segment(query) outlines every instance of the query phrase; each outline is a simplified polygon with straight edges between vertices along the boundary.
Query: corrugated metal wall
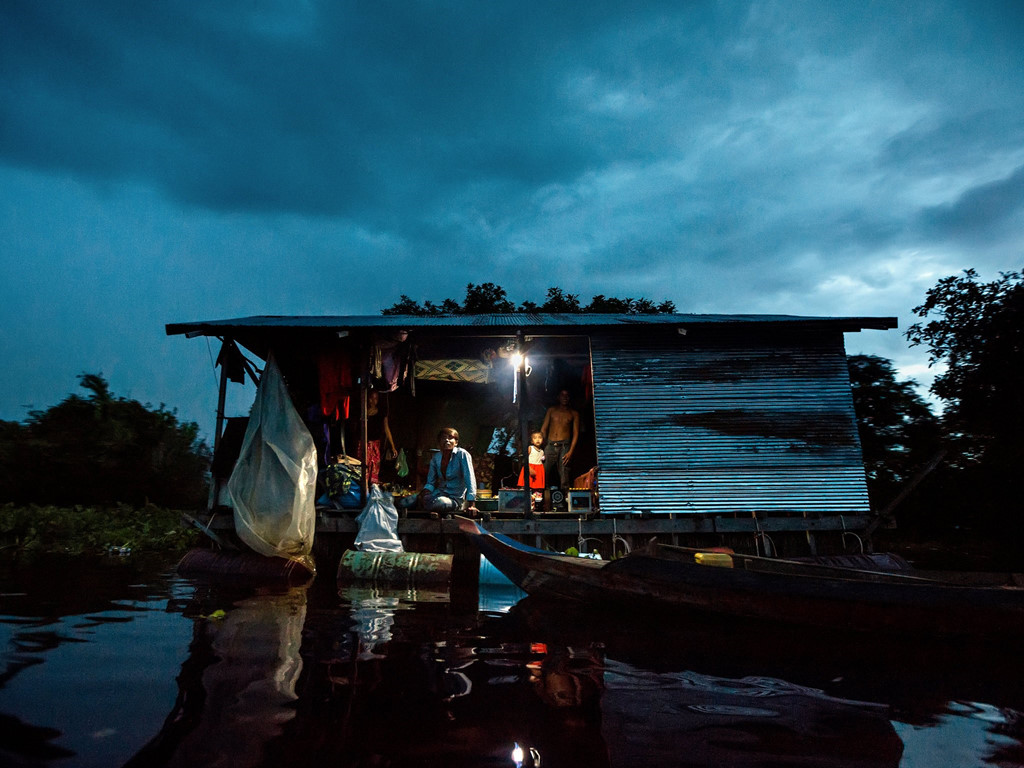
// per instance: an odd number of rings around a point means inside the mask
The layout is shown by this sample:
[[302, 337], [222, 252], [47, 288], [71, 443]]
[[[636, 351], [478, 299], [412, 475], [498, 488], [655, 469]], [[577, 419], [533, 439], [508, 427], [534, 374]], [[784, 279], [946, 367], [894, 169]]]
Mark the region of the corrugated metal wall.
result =
[[690, 340], [687, 336], [652, 336], [640, 342], [602, 335], [591, 337], [597, 446], [602, 513], [648, 510], [652, 513], [781, 513], [862, 514], [868, 511], [867, 492], [841, 332], [825, 332], [768, 338]]

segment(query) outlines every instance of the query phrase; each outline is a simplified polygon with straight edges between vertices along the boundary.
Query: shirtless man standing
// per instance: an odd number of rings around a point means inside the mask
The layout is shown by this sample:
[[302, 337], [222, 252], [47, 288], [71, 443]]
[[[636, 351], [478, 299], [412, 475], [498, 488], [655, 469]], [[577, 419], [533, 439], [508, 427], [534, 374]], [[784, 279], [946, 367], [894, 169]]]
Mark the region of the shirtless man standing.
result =
[[559, 392], [557, 405], [548, 408], [540, 431], [545, 439], [545, 475], [553, 478], [556, 467], [561, 489], [569, 489], [569, 462], [578, 442], [580, 417], [577, 411], [569, 407], [570, 393], [564, 389]]

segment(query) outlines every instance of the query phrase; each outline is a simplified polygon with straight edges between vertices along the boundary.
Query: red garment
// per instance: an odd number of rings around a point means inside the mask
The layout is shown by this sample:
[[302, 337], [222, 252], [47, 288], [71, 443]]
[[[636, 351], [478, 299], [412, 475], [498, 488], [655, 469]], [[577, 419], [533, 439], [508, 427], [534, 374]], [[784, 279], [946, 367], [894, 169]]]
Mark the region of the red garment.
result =
[[[545, 489], [545, 472], [543, 464], [535, 464], [531, 463], [529, 466], [531, 471], [530, 487], [533, 489]], [[523, 470], [521, 470], [517, 483], [520, 487], [524, 484]]]
[[592, 366], [589, 362], [583, 369], [581, 376], [581, 382], [583, 386], [585, 398], [589, 401], [592, 397], [593, 393], [593, 375]]
[[349, 417], [350, 393], [353, 387], [352, 368], [349, 353], [341, 351], [321, 353], [318, 360], [318, 367], [321, 409], [323, 414], [337, 420]]
[[[368, 481], [371, 485], [379, 482], [379, 473], [381, 465], [381, 444], [379, 440], [371, 440], [367, 442], [368, 456], [366, 460]], [[361, 440], [357, 444], [357, 456], [361, 461], [363, 458], [363, 444]]]

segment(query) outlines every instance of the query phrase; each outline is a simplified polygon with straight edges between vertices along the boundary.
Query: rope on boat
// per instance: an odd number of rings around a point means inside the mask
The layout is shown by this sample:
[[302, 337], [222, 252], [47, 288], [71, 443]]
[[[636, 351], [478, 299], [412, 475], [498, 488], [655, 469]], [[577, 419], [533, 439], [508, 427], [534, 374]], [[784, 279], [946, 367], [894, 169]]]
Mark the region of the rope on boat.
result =
[[864, 545], [862, 537], [853, 531], [848, 531], [846, 528], [844, 516], [840, 514], [839, 516], [843, 530], [841, 539], [845, 550], [845, 544], [846, 536], [850, 535], [857, 539], [860, 549], [860, 554], [864, 554]]
[[612, 549], [611, 556], [613, 560], [616, 556], [616, 543], [621, 542], [623, 546], [623, 555], [627, 555], [631, 552], [631, 548], [627, 540], [617, 534], [617, 527], [615, 518], [612, 518], [613, 531], [612, 538]]
[[764, 557], [770, 557], [777, 553], [777, 549], [774, 544], [774, 542], [768, 534], [762, 530], [758, 519], [755, 513], [754, 520], [756, 529], [755, 540], [755, 551], [758, 557], [762, 556], [761, 551], [761, 540], [763, 539], [765, 543], [765, 548]]
[[[582, 523], [584, 518], [581, 515], [578, 519], [578, 535], [577, 548], [580, 553], [585, 552], [585, 548], [586, 542], [591, 541], [596, 542], [600, 545], [600, 539], [595, 537], [587, 538], [583, 537]], [[613, 548], [614, 546], [614, 540], [613, 542]]]
[[[628, 541], [617, 533], [617, 526], [615, 518], [612, 518], [613, 531], [611, 541], [611, 550], [610, 555], [613, 560], [616, 556], [616, 549], [620, 542], [623, 550], [623, 555], [628, 555], [631, 551], [631, 546]], [[599, 546], [602, 540], [597, 537], [584, 537], [583, 533], [582, 524], [584, 516], [578, 517], [578, 531], [577, 548], [581, 553], [585, 552], [585, 547], [587, 542], [596, 542]]]

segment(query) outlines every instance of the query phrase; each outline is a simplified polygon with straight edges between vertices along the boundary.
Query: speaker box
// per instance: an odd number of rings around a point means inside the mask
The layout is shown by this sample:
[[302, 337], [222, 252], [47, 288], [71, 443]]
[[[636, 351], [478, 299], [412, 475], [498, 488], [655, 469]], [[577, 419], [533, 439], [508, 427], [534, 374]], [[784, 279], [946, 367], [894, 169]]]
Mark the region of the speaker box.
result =
[[570, 489], [568, 493], [568, 502], [570, 511], [577, 512], [590, 512], [592, 507], [591, 491], [587, 489]]
[[499, 509], [504, 511], [515, 510], [522, 510], [524, 506], [524, 493], [522, 489], [500, 489], [498, 503]]
[[566, 511], [568, 507], [566, 492], [558, 488], [554, 488], [550, 490], [550, 502], [552, 511]]

